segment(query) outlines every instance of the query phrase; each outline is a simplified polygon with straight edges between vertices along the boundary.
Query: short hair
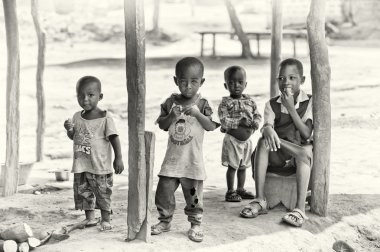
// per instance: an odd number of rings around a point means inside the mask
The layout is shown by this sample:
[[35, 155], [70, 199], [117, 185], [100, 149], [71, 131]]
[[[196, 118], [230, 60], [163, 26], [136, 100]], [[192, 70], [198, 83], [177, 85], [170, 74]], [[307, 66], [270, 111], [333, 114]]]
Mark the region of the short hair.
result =
[[177, 77], [181, 71], [186, 68], [190, 67], [197, 66], [200, 68], [202, 76], [203, 76], [204, 72], [204, 66], [202, 62], [197, 58], [193, 57], [185, 57], [178, 61], [175, 67], [175, 73]]
[[298, 70], [300, 75], [303, 76], [303, 67], [302, 63], [298, 60], [294, 58], [289, 58], [284, 60], [280, 63], [279, 67], [280, 71], [283, 67], [290, 65], [294, 65], [296, 66]]
[[246, 77], [246, 72], [244, 68], [240, 66], [234, 65], [235, 66], [231, 66], [227, 68], [224, 72], [224, 77], [225, 81], [228, 80], [229, 77], [233, 74], [238, 71], [242, 71], [243, 72], [245, 77]]
[[86, 84], [94, 82], [95, 83], [96, 83], [100, 93], [101, 91], [101, 83], [99, 79], [93, 76], [83, 76], [85, 77], [81, 77], [77, 82], [76, 89], [77, 93], [81, 87]]

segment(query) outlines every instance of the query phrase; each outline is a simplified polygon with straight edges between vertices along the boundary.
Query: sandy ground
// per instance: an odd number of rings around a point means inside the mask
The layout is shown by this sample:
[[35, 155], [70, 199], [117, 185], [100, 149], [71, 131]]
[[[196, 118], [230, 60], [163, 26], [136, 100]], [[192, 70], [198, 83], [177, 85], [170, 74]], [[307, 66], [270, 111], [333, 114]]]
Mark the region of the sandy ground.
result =
[[[310, 219], [302, 229], [291, 228], [279, 223], [286, 210], [280, 207], [273, 210], [268, 215], [252, 220], [240, 219], [238, 214], [245, 202], [235, 204], [224, 202], [225, 184], [225, 168], [220, 165], [220, 155], [223, 136], [219, 131], [207, 133], [204, 140], [206, 170], [209, 178], [205, 181], [204, 205], [205, 210], [203, 227], [206, 235], [203, 243], [197, 244], [188, 240], [186, 235], [189, 225], [183, 212], [184, 200], [179, 190], [177, 197], [178, 204], [173, 223], [173, 231], [153, 238], [150, 244], [136, 241], [126, 244], [128, 173], [116, 176], [113, 201], [114, 213], [112, 217], [114, 228], [111, 232], [99, 233], [96, 227], [73, 232], [69, 240], [41, 247], [37, 251], [191, 251], [196, 250], [207, 251], [330, 251], [335, 240], [345, 240], [358, 251], [380, 251], [380, 188], [379, 184], [380, 166], [377, 161], [380, 148], [380, 114], [377, 104], [380, 88], [380, 83], [378, 74], [380, 53], [378, 42], [341, 42], [331, 41], [329, 48], [332, 76], [331, 85], [332, 131], [329, 214], [324, 218], [308, 213]], [[45, 75], [46, 110], [45, 161], [34, 165], [28, 184], [50, 185], [61, 189], [47, 194], [19, 194], [6, 198], [0, 198], [0, 231], [12, 223], [25, 222], [35, 228], [51, 230], [83, 219], [83, 213], [74, 210], [72, 187], [72, 180], [58, 184], [50, 170], [71, 168], [72, 142], [67, 139], [63, 126], [64, 120], [80, 109], [76, 101], [75, 84], [78, 78], [84, 75], [96, 75], [102, 80], [104, 97], [99, 106], [114, 113], [122, 143], [124, 162], [127, 168], [128, 133], [127, 122], [127, 98], [123, 44], [91, 43], [83, 44], [56, 43], [48, 45]], [[177, 91], [172, 79], [175, 63], [180, 57], [189, 55], [198, 56], [200, 50], [199, 35], [193, 34], [178, 42], [161, 46], [147, 45], [147, 60], [146, 129], [156, 133], [155, 171], [157, 175], [165, 153], [167, 137], [154, 123], [159, 111], [159, 104], [171, 93]], [[270, 43], [263, 41], [261, 50], [264, 57], [250, 61], [238, 59], [240, 44], [225, 37], [217, 41], [217, 54], [225, 56], [218, 58], [204, 58], [206, 82], [200, 92], [216, 105], [227, 93], [223, 86], [223, 70], [229, 65], [238, 64], [247, 68], [248, 84], [246, 92], [256, 99], [259, 109], [263, 111], [265, 102], [269, 97], [269, 59]], [[21, 116], [20, 143], [20, 161], [25, 162], [33, 161], [35, 156], [36, 105], [35, 96], [35, 60], [36, 48], [29, 44], [21, 44], [20, 112]], [[310, 67], [305, 41], [298, 41], [299, 58], [304, 62], [307, 80], [303, 88], [310, 93]], [[5, 56], [0, 64], [0, 97], [5, 97]], [[1, 99], [0, 110], [0, 135], [5, 136], [5, 99]], [[284, 58], [292, 55], [291, 44], [284, 40], [283, 49]], [[4, 163], [5, 137], [0, 137], [0, 162]], [[249, 170], [246, 185], [252, 191], [254, 186]], [[5, 55], [5, 43], [1, 40], [0, 55]], [[158, 215], [153, 208], [153, 222]], [[254, 134], [251, 140], [256, 141], [258, 134]], [[206, 17], [196, 22], [208, 22]], [[158, 180], [154, 176], [154, 190]]]

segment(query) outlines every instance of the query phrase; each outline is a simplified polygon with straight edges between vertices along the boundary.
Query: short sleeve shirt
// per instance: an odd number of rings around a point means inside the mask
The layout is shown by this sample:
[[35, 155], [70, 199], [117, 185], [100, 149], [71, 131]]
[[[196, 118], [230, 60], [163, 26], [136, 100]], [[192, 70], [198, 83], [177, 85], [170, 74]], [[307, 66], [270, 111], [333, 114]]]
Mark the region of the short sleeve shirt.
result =
[[108, 174], [113, 172], [112, 165], [112, 146], [109, 140], [109, 136], [114, 135], [118, 135], [116, 129], [114, 122], [108, 111], [105, 117], [89, 120], [84, 119], [81, 114], [83, 112], [78, 112], [74, 114], [72, 121], [74, 125], [73, 147], [74, 153], [72, 172], [75, 173], [89, 172], [95, 174]]
[[[198, 180], [206, 180], [206, 175], [203, 157], [203, 144], [204, 130], [202, 126], [195, 117], [182, 114], [173, 121], [168, 130], [169, 139], [168, 140], [167, 149], [161, 169], [158, 175], [162, 176], [182, 178], [188, 178]], [[202, 113], [218, 125], [218, 120], [213, 108], [209, 101], [199, 95], [198, 99], [193, 106], [196, 106], [200, 111]], [[161, 106], [161, 113], [159, 118], [168, 115], [173, 107], [180, 104], [176, 103], [175, 94], [172, 94]]]

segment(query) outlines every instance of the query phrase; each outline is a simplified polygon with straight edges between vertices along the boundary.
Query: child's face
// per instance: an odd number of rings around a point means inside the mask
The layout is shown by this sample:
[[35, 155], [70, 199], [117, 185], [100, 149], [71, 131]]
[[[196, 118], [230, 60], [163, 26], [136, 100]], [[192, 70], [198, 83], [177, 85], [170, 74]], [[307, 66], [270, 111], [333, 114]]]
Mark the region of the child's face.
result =
[[86, 111], [90, 111], [96, 108], [97, 108], [98, 101], [102, 99], [103, 95], [104, 94], [100, 93], [99, 87], [97, 83], [95, 82], [90, 82], [80, 86], [80, 87], [77, 91], [77, 99], [80, 106]]
[[179, 72], [177, 76], [174, 76], [174, 80], [177, 86], [178, 86], [181, 93], [184, 97], [189, 99], [195, 96], [202, 85], [205, 79], [203, 77], [201, 69], [197, 66], [192, 66], [194, 67], [189, 67], [180, 71]]
[[242, 94], [247, 85], [245, 73], [241, 70], [236, 70], [238, 71], [235, 71], [231, 74], [230, 75], [226, 81], [225, 79], [226, 83], [224, 85], [227, 90], [229, 91], [231, 96], [236, 97], [240, 97]]
[[300, 85], [304, 83], [305, 79], [305, 77], [300, 75], [299, 71], [296, 65], [285, 65], [284, 67], [280, 68], [280, 70], [278, 80], [279, 89], [281, 93], [286, 92], [288, 91], [285, 89], [290, 89], [292, 92], [292, 94], [296, 94], [300, 89]]

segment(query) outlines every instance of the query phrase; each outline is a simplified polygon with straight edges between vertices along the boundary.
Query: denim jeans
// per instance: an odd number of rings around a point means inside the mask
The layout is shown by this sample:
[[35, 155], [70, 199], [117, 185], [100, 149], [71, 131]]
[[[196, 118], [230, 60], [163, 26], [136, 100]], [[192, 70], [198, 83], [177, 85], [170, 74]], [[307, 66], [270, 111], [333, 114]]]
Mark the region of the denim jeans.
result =
[[175, 192], [180, 184], [185, 198], [186, 203], [186, 207], [184, 209], [185, 214], [188, 216], [188, 222], [195, 224], [201, 224], [203, 212], [203, 181], [186, 178], [180, 178], [160, 176], [159, 181], [157, 187], [155, 198], [155, 203], [160, 216], [158, 219], [163, 222], [171, 222], [174, 212], [176, 204], [175, 199]]

